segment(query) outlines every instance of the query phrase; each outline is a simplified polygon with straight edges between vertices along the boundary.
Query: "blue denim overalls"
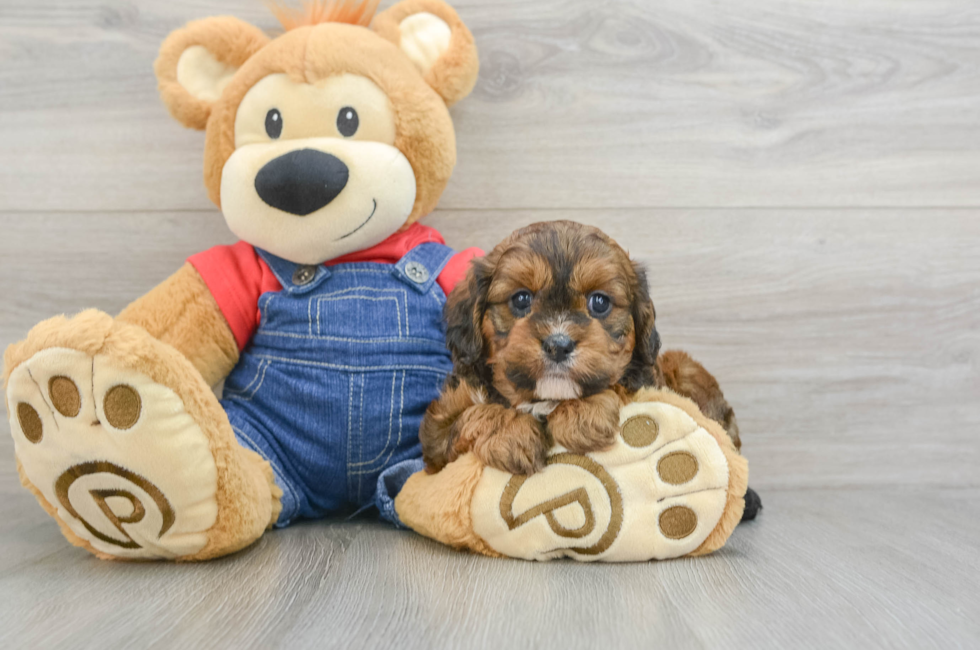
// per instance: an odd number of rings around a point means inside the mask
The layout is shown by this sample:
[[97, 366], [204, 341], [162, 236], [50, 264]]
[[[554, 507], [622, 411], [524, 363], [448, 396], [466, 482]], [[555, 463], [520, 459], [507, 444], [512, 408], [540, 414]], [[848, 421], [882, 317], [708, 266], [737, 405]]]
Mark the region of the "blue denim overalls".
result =
[[435, 279], [455, 252], [442, 244], [424, 243], [411, 250], [396, 264], [366, 262], [314, 267], [297, 265], [257, 249], [283, 287], [281, 291], [264, 293], [258, 301], [262, 320], [225, 384], [223, 404], [239, 442], [269, 460], [282, 493], [282, 510], [276, 526], [284, 526], [297, 519], [350, 513], [376, 504], [383, 518], [399, 524], [392, 500], [409, 475], [423, 467], [418, 432], [426, 408], [438, 395], [452, 364], [446, 346], [442, 312], [446, 297]]

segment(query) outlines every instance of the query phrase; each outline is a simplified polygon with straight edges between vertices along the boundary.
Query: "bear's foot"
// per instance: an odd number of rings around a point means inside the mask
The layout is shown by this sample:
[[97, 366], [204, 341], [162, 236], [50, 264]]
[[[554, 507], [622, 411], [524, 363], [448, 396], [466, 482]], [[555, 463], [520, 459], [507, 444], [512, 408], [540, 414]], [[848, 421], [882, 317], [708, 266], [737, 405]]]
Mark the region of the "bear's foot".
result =
[[6, 395], [19, 470], [23, 481], [60, 525], [68, 540], [102, 557], [132, 559], [204, 559], [236, 550], [256, 540], [273, 518], [275, 508], [268, 465], [237, 445], [221, 406], [197, 372], [179, 353], [132, 325], [122, 324], [99, 312], [87, 312], [71, 320], [53, 319], [36, 327], [27, 340], [8, 351]]
[[404, 522], [422, 533], [451, 544], [490, 554], [537, 560], [568, 557], [584, 561], [639, 561], [705, 554], [722, 546], [741, 517], [747, 483], [747, 465], [720, 426], [704, 417], [690, 401], [667, 391], [644, 391], [621, 410], [621, 429], [612, 448], [584, 455], [571, 454], [558, 447], [551, 452], [545, 469], [526, 478], [480, 466], [474, 458], [463, 457], [438, 474], [412, 476], [395, 504]]

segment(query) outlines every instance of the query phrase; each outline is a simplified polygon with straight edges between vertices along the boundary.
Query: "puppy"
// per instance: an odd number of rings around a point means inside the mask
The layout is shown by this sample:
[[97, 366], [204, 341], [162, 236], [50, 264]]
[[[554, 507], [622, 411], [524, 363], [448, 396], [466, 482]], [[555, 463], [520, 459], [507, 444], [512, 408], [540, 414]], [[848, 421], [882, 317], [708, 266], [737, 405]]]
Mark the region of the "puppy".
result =
[[713, 376], [684, 352], [670, 352], [658, 357], [661, 344], [645, 273], [618, 244], [596, 228], [568, 221], [536, 223], [513, 233], [484, 258], [475, 260], [466, 278], [450, 295], [445, 309], [448, 345], [455, 365], [440, 398], [429, 406], [419, 434], [427, 470], [434, 474], [458, 456], [471, 451], [485, 464], [514, 474], [530, 474], [544, 467], [547, 452], [556, 442], [577, 455], [609, 447], [618, 429], [620, 409], [641, 386], [667, 387], [693, 400], [706, 415], [722, 423], [738, 448], [740, 444], [735, 416]]

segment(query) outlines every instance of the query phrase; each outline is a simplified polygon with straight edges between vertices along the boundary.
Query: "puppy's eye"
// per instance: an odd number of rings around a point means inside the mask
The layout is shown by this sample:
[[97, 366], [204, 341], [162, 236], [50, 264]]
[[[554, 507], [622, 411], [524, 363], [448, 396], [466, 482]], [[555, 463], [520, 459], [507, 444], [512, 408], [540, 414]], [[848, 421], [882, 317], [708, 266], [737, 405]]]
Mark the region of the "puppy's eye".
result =
[[533, 300], [532, 294], [526, 290], [520, 290], [512, 295], [510, 299], [510, 306], [514, 313], [519, 316], [525, 315], [530, 308]]
[[278, 109], [273, 108], [267, 112], [265, 120], [265, 129], [268, 136], [273, 139], [278, 139], [282, 133], [283, 122], [281, 114]]
[[600, 318], [608, 315], [612, 308], [612, 300], [608, 295], [601, 292], [594, 292], [588, 296], [588, 308], [591, 314], [595, 317]]
[[337, 127], [340, 133], [345, 137], [350, 137], [354, 135], [358, 129], [359, 125], [359, 118], [355, 109], [349, 106], [341, 109], [338, 114], [337, 119]]

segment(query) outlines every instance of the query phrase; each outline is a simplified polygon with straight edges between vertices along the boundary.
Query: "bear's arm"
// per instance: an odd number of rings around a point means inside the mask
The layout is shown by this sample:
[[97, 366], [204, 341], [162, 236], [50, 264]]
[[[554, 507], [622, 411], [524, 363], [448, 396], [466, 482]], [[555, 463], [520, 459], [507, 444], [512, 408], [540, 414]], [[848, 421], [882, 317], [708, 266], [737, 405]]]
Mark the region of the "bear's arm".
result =
[[172, 346], [185, 355], [211, 386], [228, 376], [239, 357], [239, 348], [233, 333], [204, 280], [190, 263], [185, 263], [183, 267], [159, 285], [124, 309], [117, 318], [123, 321], [141, 326], [157, 339]]

